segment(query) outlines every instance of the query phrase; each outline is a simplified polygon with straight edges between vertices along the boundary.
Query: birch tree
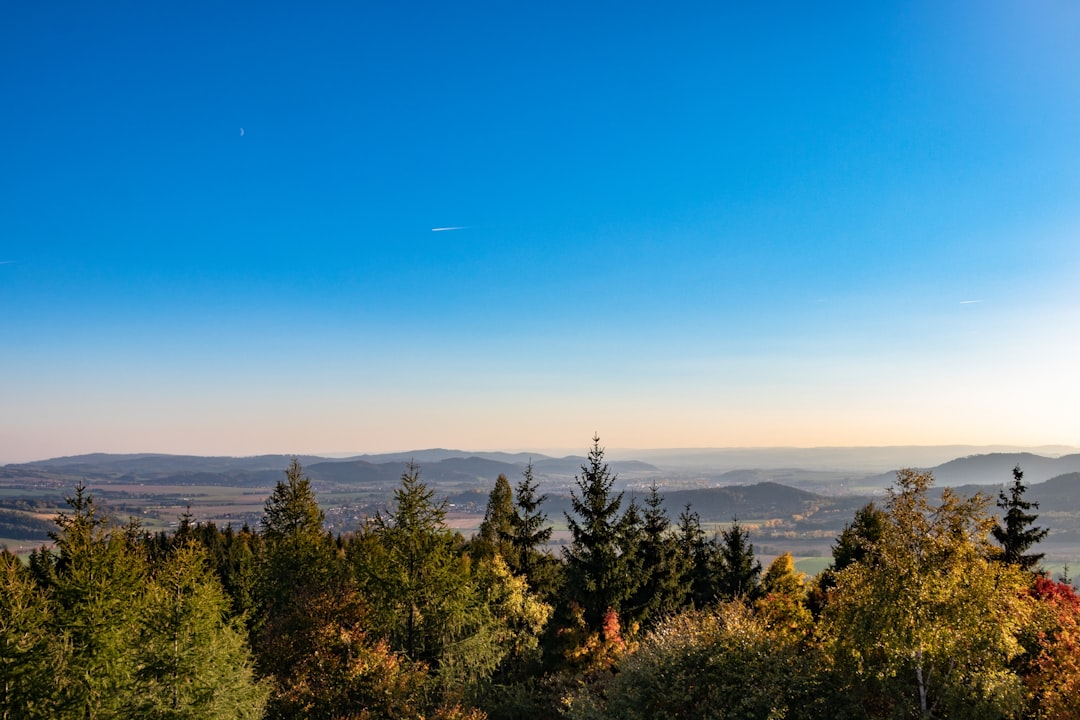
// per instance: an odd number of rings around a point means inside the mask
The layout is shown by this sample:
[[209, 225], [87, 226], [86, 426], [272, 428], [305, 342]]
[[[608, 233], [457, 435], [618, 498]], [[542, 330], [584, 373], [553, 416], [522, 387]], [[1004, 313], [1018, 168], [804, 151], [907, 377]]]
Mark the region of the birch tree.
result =
[[836, 585], [822, 620], [836, 657], [867, 717], [945, 717], [988, 718], [1009, 717], [1020, 710], [1023, 687], [1008, 663], [1022, 651], [1017, 639], [1026, 611], [1020, 596], [1025, 582], [1017, 569], [991, 561], [992, 549], [987, 537], [994, 520], [986, 514], [987, 499], [980, 495], [965, 499], [944, 488], [939, 505], [931, 503], [928, 493], [933, 481], [931, 474], [902, 469], [889, 492], [881, 538], [870, 546], [868, 554], [836, 573]]

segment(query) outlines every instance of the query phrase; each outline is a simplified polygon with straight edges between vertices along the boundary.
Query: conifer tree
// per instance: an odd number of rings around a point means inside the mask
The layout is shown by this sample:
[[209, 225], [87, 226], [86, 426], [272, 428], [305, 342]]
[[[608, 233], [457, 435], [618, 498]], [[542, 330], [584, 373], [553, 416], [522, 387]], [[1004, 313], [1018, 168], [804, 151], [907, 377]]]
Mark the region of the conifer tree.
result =
[[464, 628], [470, 600], [467, 569], [456, 552], [454, 535], [445, 527], [445, 502], [434, 501], [434, 491], [421, 481], [418, 467], [411, 462], [402, 476], [388, 513], [378, 513], [353, 544], [352, 551], [363, 593], [370, 601], [377, 625], [389, 640], [392, 648], [402, 652], [411, 660], [437, 664], [442, 653]]
[[836, 573], [853, 563], [866, 561], [873, 551], [875, 546], [883, 538], [886, 522], [886, 513], [872, 502], [857, 510], [853, 521], [845, 526], [832, 549], [833, 560], [832, 568]]
[[586, 464], [582, 465], [580, 475], [576, 476], [577, 491], [572, 491], [570, 503], [574, 514], [565, 513], [573, 541], [564, 550], [566, 585], [564, 589], [567, 601], [581, 609], [585, 626], [591, 630], [599, 629], [608, 610], [619, 612], [621, 604], [633, 590], [633, 579], [629, 571], [629, 559], [624, 553], [624, 516], [620, 514], [623, 493], [614, 493], [615, 478], [604, 461], [604, 450], [600, 446], [598, 436], [594, 436]]
[[310, 485], [298, 461], [294, 458], [283, 481], [279, 482], [266, 502], [263, 520], [263, 544], [258, 563], [255, 587], [255, 616], [252, 623], [252, 643], [259, 671], [274, 678], [275, 685], [267, 713], [269, 718], [288, 717], [287, 708], [282, 705], [282, 694], [305, 659], [318, 650], [314, 643], [322, 626], [329, 620], [316, 609], [335, 606], [348, 595], [353, 580], [330, 535], [322, 529], [323, 516]]
[[868, 562], [875, 547], [881, 540], [884, 534], [886, 522], [886, 513], [874, 503], [871, 502], [857, 510], [851, 523], [845, 525], [832, 549], [833, 563], [818, 575], [808, 599], [808, 603], [812, 612], [817, 616], [823, 610], [830, 590], [835, 587], [837, 574], [848, 566], [856, 562]]
[[252, 661], [243, 629], [237, 621], [228, 619], [229, 600], [209, 566], [206, 550], [190, 540], [179, 545], [157, 570], [149, 587], [139, 636], [136, 643], [139, 666], [133, 716], [174, 720], [204, 718], [261, 718], [269, 687], [255, 681]]
[[1026, 553], [1029, 549], [1044, 538], [1050, 530], [1031, 526], [1039, 516], [1029, 511], [1038, 508], [1038, 503], [1024, 500], [1023, 496], [1027, 489], [1023, 481], [1023, 473], [1017, 465], [1013, 470], [1013, 481], [1007, 496], [1005, 490], [1000, 491], [997, 506], [1005, 512], [1001, 523], [992, 529], [993, 538], [1001, 545], [1000, 558], [1002, 562], [1016, 566], [1025, 571], [1031, 571], [1043, 558], [1043, 553]]
[[641, 554], [641, 545], [644, 539], [644, 519], [641, 506], [638, 502], [636, 496], [632, 495], [620, 519], [618, 540], [627, 586], [627, 598], [622, 604], [624, 613], [630, 609], [630, 597], [639, 590], [644, 583], [648, 574], [648, 569], [644, 564]]
[[681, 605], [702, 609], [713, 603], [716, 599], [715, 579], [712, 571], [714, 550], [714, 546], [706, 540], [706, 536], [701, 524], [700, 516], [688, 503], [680, 514], [677, 532], [677, 543], [682, 571], [682, 583], [685, 593]]
[[671, 525], [658, 487], [654, 482], [646, 499], [642, 522], [641, 533], [636, 552], [643, 576], [627, 604], [630, 609], [631, 620], [647, 628], [663, 617], [673, 613], [681, 607], [686, 594], [683, 578], [685, 569], [675, 536], [671, 531]]
[[506, 560], [511, 571], [515, 574], [524, 576], [532, 590], [539, 592], [546, 597], [552, 597], [555, 591], [557, 567], [554, 557], [542, 549], [550, 540], [553, 530], [548, 522], [547, 515], [540, 508], [547, 498], [546, 494], [537, 495], [538, 484], [534, 477], [531, 460], [526, 467], [515, 491], [513, 514], [510, 518], [510, 539], [511, 551]]
[[293, 456], [289, 468], [285, 471], [286, 477], [285, 481], [279, 481], [265, 504], [262, 522], [264, 537], [270, 542], [286, 540], [291, 541], [312, 539], [323, 535], [324, 513], [320, 510], [310, 483], [310, 479], [305, 476], [298, 459]]
[[716, 558], [716, 577], [718, 596], [727, 600], [739, 598], [752, 600], [757, 597], [760, 583], [761, 565], [754, 557], [753, 545], [749, 541], [749, 533], [738, 523], [737, 519], [733, 519], [732, 525], [721, 532]]
[[470, 546], [470, 550], [478, 559], [489, 560], [496, 554], [502, 556], [505, 560], [513, 554], [512, 534], [514, 513], [513, 492], [508, 480], [504, 474], [499, 474], [489, 496], [484, 517], [477, 534]]
[[129, 717], [138, 662], [131, 641], [133, 627], [137, 627], [142, 606], [146, 568], [143, 556], [131, 540], [133, 534], [116, 529], [99, 512], [93, 498], [81, 483], [68, 501], [71, 512], [62, 512], [57, 516], [58, 531], [53, 534], [57, 555], [46, 587], [54, 612], [51, 624], [65, 648], [61, 672], [54, 673], [60, 701], [57, 717], [77, 717], [93, 720]]
[[804, 575], [796, 570], [793, 556], [787, 552], [773, 559], [762, 577], [759, 596], [754, 605], [756, 613], [774, 632], [798, 635], [807, 632], [812, 625], [812, 616], [807, 606], [807, 594]]
[[48, 720], [58, 715], [56, 691], [56, 674], [63, 671], [62, 656], [50, 624], [53, 609], [47, 597], [38, 587], [31, 572], [5, 547], [0, 549], [0, 720], [20, 718]]
[[805, 591], [805, 582], [802, 574], [796, 571], [793, 557], [790, 552], [786, 552], [774, 559], [767, 569], [761, 580], [761, 589], [763, 594], [776, 594], [794, 598], [801, 598]]
[[245, 524], [236, 532], [230, 524], [221, 530], [212, 522], [197, 524], [191, 533], [207, 551], [213, 568], [230, 600], [232, 615], [250, 620], [255, 612], [259, 568], [258, 559], [264, 556], [263, 537]]

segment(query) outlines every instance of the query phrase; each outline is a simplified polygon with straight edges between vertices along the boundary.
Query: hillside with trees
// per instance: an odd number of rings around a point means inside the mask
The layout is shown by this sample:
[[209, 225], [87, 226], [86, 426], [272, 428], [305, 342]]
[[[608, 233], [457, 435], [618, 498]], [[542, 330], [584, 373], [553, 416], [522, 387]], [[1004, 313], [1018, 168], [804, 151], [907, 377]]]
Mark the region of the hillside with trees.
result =
[[[490, 484], [482, 524], [470, 538], [447, 527], [447, 506], [412, 462], [399, 473], [390, 501], [351, 532], [333, 533], [300, 458], [288, 460], [256, 523], [237, 527], [183, 518], [173, 531], [153, 531], [109, 518], [86, 487], [78, 483], [52, 527], [53, 546], [40, 548], [25, 562], [5, 550], [0, 556], [0, 718], [37, 718], [516, 718], [1076, 718], [1080, 712], [1080, 598], [1070, 583], [1041, 573], [1039, 545], [1048, 531], [1018, 467], [996, 498], [935, 488], [931, 472], [901, 469], [883, 499], [855, 507], [832, 541], [831, 566], [815, 577], [803, 576], [785, 551], [763, 568], [752, 527], [735, 518], [710, 532], [693, 501], [674, 506], [655, 483], [644, 493], [626, 492], [597, 437], [575, 474], [569, 502], [557, 517], [550, 514], [530, 463], [514, 478], [500, 473]], [[775, 500], [775, 488], [741, 489], [766, 510]], [[570, 539], [554, 553], [549, 543], [555, 523], [565, 524]], [[805, 509], [816, 497], [790, 496]]]

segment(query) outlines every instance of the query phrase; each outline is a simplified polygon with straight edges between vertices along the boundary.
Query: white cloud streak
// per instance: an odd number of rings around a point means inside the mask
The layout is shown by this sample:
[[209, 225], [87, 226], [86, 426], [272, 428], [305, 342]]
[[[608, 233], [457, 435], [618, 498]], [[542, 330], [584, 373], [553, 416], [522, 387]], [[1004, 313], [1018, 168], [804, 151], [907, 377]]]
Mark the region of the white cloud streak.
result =
[[470, 229], [471, 226], [452, 226], [450, 227], [440, 227], [432, 228], [431, 231], [434, 232], [455, 231], [460, 230]]

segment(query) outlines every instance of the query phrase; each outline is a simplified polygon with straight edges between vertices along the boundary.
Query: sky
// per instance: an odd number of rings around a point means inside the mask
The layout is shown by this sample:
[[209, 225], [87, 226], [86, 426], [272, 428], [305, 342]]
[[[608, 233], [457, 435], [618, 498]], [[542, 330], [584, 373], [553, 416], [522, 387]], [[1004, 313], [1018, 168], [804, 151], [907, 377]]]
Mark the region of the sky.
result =
[[1080, 443], [1080, 5], [1062, 0], [816, 4], [581, 2], [118, 3], [14, 3], [0, 32], [0, 464], [96, 451], [214, 454], [386, 452], [431, 447], [485, 450], [587, 449], [594, 432], [613, 448]]

